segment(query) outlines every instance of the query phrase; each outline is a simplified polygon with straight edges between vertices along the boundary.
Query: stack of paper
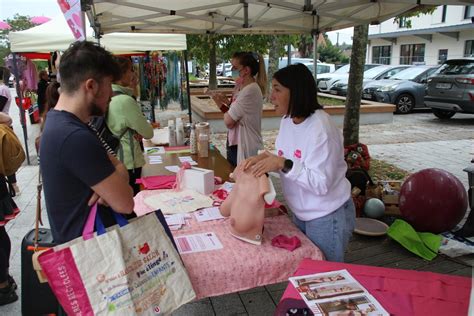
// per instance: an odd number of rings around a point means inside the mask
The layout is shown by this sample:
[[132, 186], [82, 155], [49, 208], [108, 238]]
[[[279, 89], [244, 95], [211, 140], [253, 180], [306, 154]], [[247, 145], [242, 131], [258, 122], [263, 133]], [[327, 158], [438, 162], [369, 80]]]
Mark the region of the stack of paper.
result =
[[205, 208], [194, 212], [194, 217], [195, 215], [197, 222], [201, 222], [213, 220], [225, 219], [224, 218], [221, 214], [218, 207], [212, 207], [208, 208]]
[[162, 164], [163, 162], [162, 157], [158, 155], [156, 156], [148, 156], [149, 164]]
[[177, 230], [181, 228], [182, 226], [186, 224], [186, 218], [190, 218], [190, 216], [185, 214], [174, 214], [170, 215], [166, 215], [164, 216], [167, 223], [171, 231], [172, 230]]
[[389, 314], [371, 294], [357, 281], [353, 278], [347, 270], [340, 270], [335, 271], [288, 278], [289, 280], [297, 290], [308, 306], [315, 315], [371, 315], [384, 316]]

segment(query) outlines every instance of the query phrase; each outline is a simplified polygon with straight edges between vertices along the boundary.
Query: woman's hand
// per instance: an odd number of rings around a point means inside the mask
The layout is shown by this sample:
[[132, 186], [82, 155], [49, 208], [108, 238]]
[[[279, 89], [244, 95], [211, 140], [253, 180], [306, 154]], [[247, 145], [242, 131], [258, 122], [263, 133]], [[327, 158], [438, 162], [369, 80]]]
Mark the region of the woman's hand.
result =
[[266, 158], [270, 153], [267, 151], [265, 151], [260, 154], [259, 155], [248, 158], [242, 162], [244, 171], [246, 170], [257, 163], [258, 162]]
[[229, 101], [227, 97], [227, 96], [222, 93], [212, 93], [211, 96], [214, 101], [219, 108], [220, 108], [223, 106], [229, 107]]
[[252, 173], [255, 177], [259, 177], [269, 172], [281, 170], [284, 166], [285, 157], [281, 157], [268, 153], [268, 156], [261, 160], [256, 163], [253, 168]]

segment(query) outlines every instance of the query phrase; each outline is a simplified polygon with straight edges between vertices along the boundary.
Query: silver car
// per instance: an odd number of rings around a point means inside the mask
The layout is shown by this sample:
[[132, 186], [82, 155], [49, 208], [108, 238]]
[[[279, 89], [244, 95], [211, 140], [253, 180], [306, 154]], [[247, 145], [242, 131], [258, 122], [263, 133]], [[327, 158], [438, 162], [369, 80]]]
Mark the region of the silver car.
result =
[[424, 99], [427, 80], [440, 66], [423, 66], [413, 66], [396, 74], [389, 79], [369, 82], [368, 84], [364, 86], [362, 97], [363, 99], [374, 100], [378, 102], [389, 103], [396, 105], [395, 112], [403, 114], [410, 113], [415, 107], [424, 107]]
[[427, 94], [425, 97], [425, 104], [432, 109], [435, 116], [441, 119], [449, 119], [457, 112], [474, 114], [474, 58], [461, 58], [459, 59], [453, 59], [446, 61], [434, 75], [428, 79]]
[[[350, 69], [350, 63], [339, 68], [333, 72], [320, 75], [317, 76], [317, 82], [318, 91], [326, 93], [329, 93], [329, 90], [333, 85], [335, 83], [342, 79], [348, 78]], [[364, 71], [375, 67], [380, 66], [379, 64], [364, 64]]]

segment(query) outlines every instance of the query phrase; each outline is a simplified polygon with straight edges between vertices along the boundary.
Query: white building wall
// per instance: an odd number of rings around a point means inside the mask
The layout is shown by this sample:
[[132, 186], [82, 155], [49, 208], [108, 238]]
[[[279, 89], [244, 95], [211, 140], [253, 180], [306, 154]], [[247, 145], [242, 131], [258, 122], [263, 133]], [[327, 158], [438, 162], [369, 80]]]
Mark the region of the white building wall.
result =
[[393, 18], [374, 26], [369, 26], [369, 35], [396, 32], [407, 30], [414, 30], [446, 26], [456, 25], [460, 24], [471, 23], [470, 19], [464, 19], [464, 14], [465, 6], [447, 6], [446, 20], [445, 23], [441, 23], [442, 10], [442, 6], [438, 6], [435, 12], [431, 15], [420, 15], [420, 17], [416, 17], [410, 18], [411, 22], [411, 28], [400, 28], [396, 22], [395, 24]]
[[463, 57], [464, 53], [465, 45], [466, 40], [474, 40], [474, 32], [469, 30], [465, 31], [460, 31], [459, 40], [446, 36], [434, 33], [432, 36], [432, 42], [422, 38], [414, 36], [410, 36], [398, 37], [395, 44], [383, 39], [371, 39], [368, 48], [368, 56], [367, 63], [372, 63], [372, 47], [377, 46], [385, 46], [389, 45], [392, 46], [392, 54], [390, 64], [392, 65], [396, 65], [400, 64], [400, 57], [401, 45], [410, 44], [425, 44], [425, 64], [430, 65], [434, 65], [438, 64], [438, 54], [440, 49], [448, 49], [448, 59]]
[[[400, 64], [400, 53], [401, 45], [410, 44], [425, 44], [425, 64], [430, 65], [434, 65], [438, 64], [438, 55], [440, 49], [448, 49], [448, 59], [463, 57], [466, 40], [474, 40], [474, 32], [472, 29], [459, 31], [459, 39], [457, 39], [436, 33], [433, 33], [431, 42], [423, 38], [414, 36], [402, 36], [396, 37], [395, 43], [380, 38], [370, 39], [367, 51], [367, 63], [372, 63], [372, 47], [377, 46], [392, 46], [392, 53], [390, 62], [391, 66]], [[412, 28], [400, 28], [393, 18], [378, 25], [369, 27], [369, 35], [425, 29], [472, 23], [470, 19], [464, 19], [465, 6], [447, 6], [446, 17], [445, 23], [441, 23], [442, 15], [442, 7], [440, 5], [432, 15], [422, 15], [418, 17], [411, 18]]]

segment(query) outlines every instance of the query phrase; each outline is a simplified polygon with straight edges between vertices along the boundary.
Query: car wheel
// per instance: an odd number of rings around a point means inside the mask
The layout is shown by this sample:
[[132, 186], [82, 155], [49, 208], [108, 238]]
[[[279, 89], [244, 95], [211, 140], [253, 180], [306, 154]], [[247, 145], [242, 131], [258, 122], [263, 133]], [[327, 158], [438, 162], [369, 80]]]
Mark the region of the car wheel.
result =
[[454, 116], [456, 112], [452, 111], [437, 109], [432, 109], [433, 113], [437, 118], [442, 119], [449, 119]]
[[406, 94], [402, 94], [397, 98], [395, 102], [396, 108], [395, 112], [401, 114], [405, 114], [410, 113], [413, 109], [415, 104], [415, 100], [412, 95]]

